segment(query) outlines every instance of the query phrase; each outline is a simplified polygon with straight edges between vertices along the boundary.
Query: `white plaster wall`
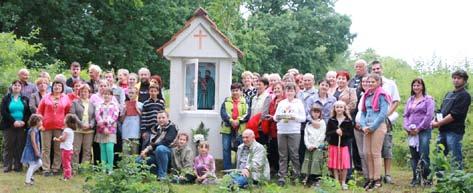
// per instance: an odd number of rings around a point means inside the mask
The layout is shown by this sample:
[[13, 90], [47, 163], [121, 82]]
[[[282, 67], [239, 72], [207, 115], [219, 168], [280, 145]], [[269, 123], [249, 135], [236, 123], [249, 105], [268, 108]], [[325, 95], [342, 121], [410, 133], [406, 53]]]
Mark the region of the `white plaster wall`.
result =
[[[232, 73], [232, 59], [206, 59], [209, 60], [216, 61], [216, 70], [218, 73], [215, 81], [216, 83], [216, 99], [215, 104], [216, 108], [213, 110], [183, 111], [184, 83], [184, 74], [183, 59], [179, 58], [169, 58], [171, 61], [170, 70], [171, 68], [170, 77], [170, 105], [169, 109], [170, 113], [170, 118], [178, 127], [179, 131], [191, 134], [191, 129], [196, 128], [202, 120], [206, 127], [210, 129], [208, 138], [210, 146], [210, 153], [217, 159], [222, 159], [222, 147], [220, 131], [221, 120], [220, 115], [220, 107], [226, 97], [230, 96], [231, 92], [230, 90]], [[201, 59], [198, 61], [206, 61], [205, 59]]]

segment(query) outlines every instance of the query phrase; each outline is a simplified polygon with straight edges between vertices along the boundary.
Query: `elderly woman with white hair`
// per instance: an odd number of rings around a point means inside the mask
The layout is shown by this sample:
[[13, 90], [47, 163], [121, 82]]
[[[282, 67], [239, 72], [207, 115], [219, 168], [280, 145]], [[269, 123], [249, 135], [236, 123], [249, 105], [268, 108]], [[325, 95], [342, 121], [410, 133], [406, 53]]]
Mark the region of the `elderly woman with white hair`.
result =
[[338, 86], [337, 83], [337, 72], [335, 71], [328, 71], [326, 74], [325, 79], [328, 80], [329, 86], [328, 94], [333, 96], [333, 95], [335, 92]]
[[99, 88], [99, 82], [102, 71], [102, 70], [98, 65], [92, 64], [91, 64], [88, 70], [90, 81], [86, 83], [88, 83], [90, 87], [92, 92], [90, 93], [94, 93], [98, 92]]
[[273, 74], [269, 74], [267, 78], [268, 78], [269, 82], [268, 92], [269, 92], [271, 96], [273, 96], [273, 92], [272, 91], [274, 84], [281, 81], [281, 76], [277, 73], [271, 73]]
[[116, 84], [121, 88], [122, 88], [126, 95], [128, 95], [128, 77], [130, 73], [129, 72], [127, 69], [119, 69], [117, 72], [118, 83]]
[[[257, 89], [252, 85], [255, 85], [253, 81], [253, 74], [249, 71], [244, 71], [241, 75], [241, 76], [243, 87], [242, 92], [243, 90], [243, 95], [248, 102], [251, 103], [253, 97], [257, 94]], [[251, 105], [250, 103], [249, 105]]]
[[62, 82], [65, 86], [65, 92], [63, 93], [68, 94], [73, 92], [73, 89], [70, 87], [66, 85], [66, 81], [67, 81], [66, 77], [62, 74], [57, 74], [54, 79], [55, 81], [59, 81]]

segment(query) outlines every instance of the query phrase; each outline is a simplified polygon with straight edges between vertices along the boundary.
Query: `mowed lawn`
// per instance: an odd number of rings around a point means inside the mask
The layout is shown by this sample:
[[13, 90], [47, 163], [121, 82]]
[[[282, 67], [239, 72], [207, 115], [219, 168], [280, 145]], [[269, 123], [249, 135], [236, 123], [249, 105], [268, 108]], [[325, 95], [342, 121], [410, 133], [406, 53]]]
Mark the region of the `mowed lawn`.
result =
[[[50, 193], [74, 193], [85, 192], [83, 188], [84, 181], [84, 177], [80, 176], [75, 176], [72, 180], [65, 182], [60, 180], [61, 176], [44, 177], [40, 175], [35, 175], [35, 186], [24, 186], [24, 180], [25, 172], [18, 173], [14, 172], [6, 173], [0, 172], [0, 193], [8, 193], [12, 192], [31, 193], [45, 192]], [[411, 173], [406, 169], [394, 168], [393, 175], [395, 178], [395, 185], [385, 185], [376, 192], [389, 193], [408, 193], [427, 192], [431, 189], [417, 188], [413, 188], [409, 187], [410, 177], [411, 179]], [[173, 185], [173, 190], [178, 193], [206, 192], [211, 193], [218, 191], [218, 185], [211, 185], [207, 186], [201, 185]], [[270, 192], [293, 193], [297, 193], [316, 192], [314, 188], [307, 188], [300, 185], [290, 185], [280, 189], [270, 190], [254, 189], [253, 192]], [[337, 191], [340, 192], [361, 192], [359, 191]]]

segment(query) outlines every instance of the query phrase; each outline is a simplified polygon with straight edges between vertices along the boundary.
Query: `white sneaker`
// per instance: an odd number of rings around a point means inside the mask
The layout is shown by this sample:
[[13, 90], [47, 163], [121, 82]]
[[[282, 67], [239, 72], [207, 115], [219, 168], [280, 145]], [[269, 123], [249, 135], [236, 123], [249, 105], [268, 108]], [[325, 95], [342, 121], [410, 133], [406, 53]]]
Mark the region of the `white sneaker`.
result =
[[342, 190], [348, 190], [348, 185], [346, 184], [342, 184]]

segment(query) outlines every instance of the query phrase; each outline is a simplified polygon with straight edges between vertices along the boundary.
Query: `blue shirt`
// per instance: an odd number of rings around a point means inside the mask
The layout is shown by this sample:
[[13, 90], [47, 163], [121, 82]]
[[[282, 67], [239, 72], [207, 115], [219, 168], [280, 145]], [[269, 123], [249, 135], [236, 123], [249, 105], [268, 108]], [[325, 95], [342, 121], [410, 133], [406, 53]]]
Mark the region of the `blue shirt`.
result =
[[23, 120], [24, 112], [24, 105], [21, 99], [21, 96], [17, 96], [19, 97], [15, 100], [13, 94], [11, 97], [11, 101], [9, 105], [9, 108], [10, 114], [13, 118], [15, 121], [19, 121]]
[[374, 131], [378, 129], [380, 125], [384, 122], [387, 117], [388, 108], [389, 104], [386, 100], [384, 95], [380, 95], [378, 98], [379, 102], [379, 111], [374, 111], [373, 104], [372, 106], [373, 102], [374, 94], [369, 94], [365, 100], [366, 111], [361, 113], [361, 119], [360, 123], [362, 128], [368, 127], [370, 131]]
[[312, 121], [312, 116], [311, 118], [310, 110], [313, 105], [317, 105], [321, 107], [322, 111], [322, 117], [326, 123], [327, 123], [330, 117], [331, 117], [331, 113], [333, 104], [337, 101], [336, 98], [331, 95], [327, 95], [329, 96], [324, 100], [326, 101], [321, 100], [318, 93], [314, 94], [316, 95], [313, 95], [307, 99], [305, 106], [306, 111], [307, 121]]

